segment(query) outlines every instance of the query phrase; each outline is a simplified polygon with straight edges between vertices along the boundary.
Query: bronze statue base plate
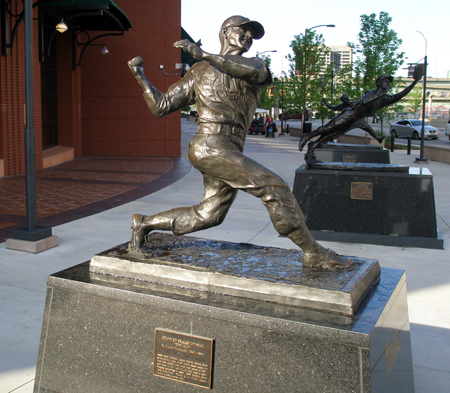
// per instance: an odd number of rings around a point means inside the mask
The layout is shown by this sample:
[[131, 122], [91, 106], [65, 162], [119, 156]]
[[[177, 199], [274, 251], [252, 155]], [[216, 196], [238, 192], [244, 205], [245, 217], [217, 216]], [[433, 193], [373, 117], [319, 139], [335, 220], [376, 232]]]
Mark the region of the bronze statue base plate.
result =
[[298, 306], [350, 315], [354, 314], [368, 292], [380, 278], [380, 267], [377, 260], [352, 257], [356, 262], [354, 266], [348, 269], [336, 270], [303, 267], [302, 260], [303, 254], [300, 250], [258, 246], [244, 243], [234, 243], [183, 236], [178, 237], [168, 234], [155, 232], [149, 235], [142, 254], [128, 252], [126, 243], [93, 256], [89, 264], [91, 272], [150, 282], [164, 285], [167, 292], [172, 287], [223, 294], [294, 306]]
[[342, 162], [320, 162], [312, 160], [305, 160], [308, 167], [312, 169], [340, 170], [348, 171], [371, 172], [393, 172], [408, 173], [410, 168], [410, 167], [402, 165], [389, 164], [377, 163], [364, 163]]

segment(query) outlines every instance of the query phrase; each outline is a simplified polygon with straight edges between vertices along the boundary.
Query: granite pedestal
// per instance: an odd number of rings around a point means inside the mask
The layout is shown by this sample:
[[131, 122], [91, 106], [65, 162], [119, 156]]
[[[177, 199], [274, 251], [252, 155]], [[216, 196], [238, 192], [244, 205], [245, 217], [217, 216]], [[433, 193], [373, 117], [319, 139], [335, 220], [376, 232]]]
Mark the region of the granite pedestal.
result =
[[[406, 168], [408, 172], [390, 172], [387, 165], [379, 164], [384, 172], [377, 171], [377, 165], [372, 164], [354, 164], [356, 170], [338, 170], [338, 163], [329, 163], [331, 169], [312, 169], [302, 166], [296, 170], [293, 192], [305, 215], [307, 225], [315, 237], [320, 240], [344, 242], [443, 249], [443, 240], [437, 229], [433, 177], [427, 168]], [[374, 168], [363, 168], [370, 165]], [[396, 170], [403, 169], [392, 166]]]
[[380, 145], [345, 144], [341, 143], [330, 143], [319, 144], [314, 150], [317, 161], [324, 162], [340, 162], [363, 163], [374, 163], [389, 164], [390, 160], [389, 151]]
[[[239, 296], [158, 283], [159, 279], [156, 275], [153, 282], [93, 272], [89, 261], [49, 276], [34, 393], [79, 392], [119, 393], [130, 392], [202, 392], [208, 389], [219, 392], [384, 392], [414, 392], [405, 274], [402, 270], [381, 269], [381, 278], [372, 286], [354, 315], [349, 315]], [[321, 276], [314, 270], [309, 272], [297, 265], [300, 275], [313, 275], [317, 284], [321, 286]]]

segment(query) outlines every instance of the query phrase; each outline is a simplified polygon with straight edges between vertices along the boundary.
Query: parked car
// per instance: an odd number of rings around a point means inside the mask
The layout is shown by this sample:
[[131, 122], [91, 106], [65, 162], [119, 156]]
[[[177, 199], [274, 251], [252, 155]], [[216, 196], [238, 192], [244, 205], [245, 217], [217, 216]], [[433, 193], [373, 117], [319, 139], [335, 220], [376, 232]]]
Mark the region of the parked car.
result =
[[259, 133], [264, 135], [266, 132], [266, 128], [264, 124], [264, 119], [262, 118], [258, 119], [254, 119], [251, 124], [249, 128], [249, 134], [259, 134]]
[[450, 139], [450, 119], [448, 123], [446, 126], [446, 130], [445, 135], [449, 137], [449, 141]]
[[[403, 120], [400, 120], [390, 125], [390, 133], [395, 137], [412, 137], [412, 139], [416, 140], [420, 139], [422, 127], [422, 120], [418, 119], [407, 119]], [[425, 121], [424, 130], [424, 137], [427, 138], [436, 139], [439, 137], [440, 133], [438, 129], [429, 125], [429, 123]]]

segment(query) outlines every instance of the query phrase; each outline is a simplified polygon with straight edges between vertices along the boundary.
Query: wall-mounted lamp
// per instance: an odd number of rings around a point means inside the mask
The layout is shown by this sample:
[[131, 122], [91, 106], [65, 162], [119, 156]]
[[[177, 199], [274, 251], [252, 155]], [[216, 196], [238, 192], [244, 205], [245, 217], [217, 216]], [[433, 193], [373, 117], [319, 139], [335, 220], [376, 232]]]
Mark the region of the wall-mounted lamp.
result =
[[68, 29], [67, 25], [64, 23], [64, 19], [62, 17], [60, 24], [59, 22], [56, 26], [56, 30], [61, 33], [63, 33], [67, 31]]
[[106, 55], [110, 52], [109, 51], [106, 46], [107, 45], [104, 45], [100, 52], [102, 53], [100, 54]]

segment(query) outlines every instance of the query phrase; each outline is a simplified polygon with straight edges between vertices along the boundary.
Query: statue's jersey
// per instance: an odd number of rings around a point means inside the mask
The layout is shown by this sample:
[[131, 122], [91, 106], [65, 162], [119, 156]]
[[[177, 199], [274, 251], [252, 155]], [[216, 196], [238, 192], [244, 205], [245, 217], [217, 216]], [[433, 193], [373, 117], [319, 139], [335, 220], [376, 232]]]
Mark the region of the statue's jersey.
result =
[[[233, 126], [237, 126], [243, 130], [248, 130], [264, 87], [272, 82], [270, 71], [266, 81], [260, 84], [251, 83], [223, 71], [208, 62], [204, 61], [195, 64], [181, 80], [170, 87], [163, 100], [158, 103], [158, 107], [166, 114], [171, 113], [187, 105], [195, 104], [199, 118], [197, 124], [208, 123], [215, 123]], [[254, 59], [258, 62], [262, 62], [261, 59]]]
[[209, 123], [213, 122], [223, 124], [227, 124], [240, 127], [244, 130], [248, 130], [257, 106], [264, 85], [254, 85], [233, 76], [211, 65], [207, 62], [203, 62], [195, 65], [192, 69], [193, 81], [196, 96], [195, 101], [199, 118], [198, 123]]

